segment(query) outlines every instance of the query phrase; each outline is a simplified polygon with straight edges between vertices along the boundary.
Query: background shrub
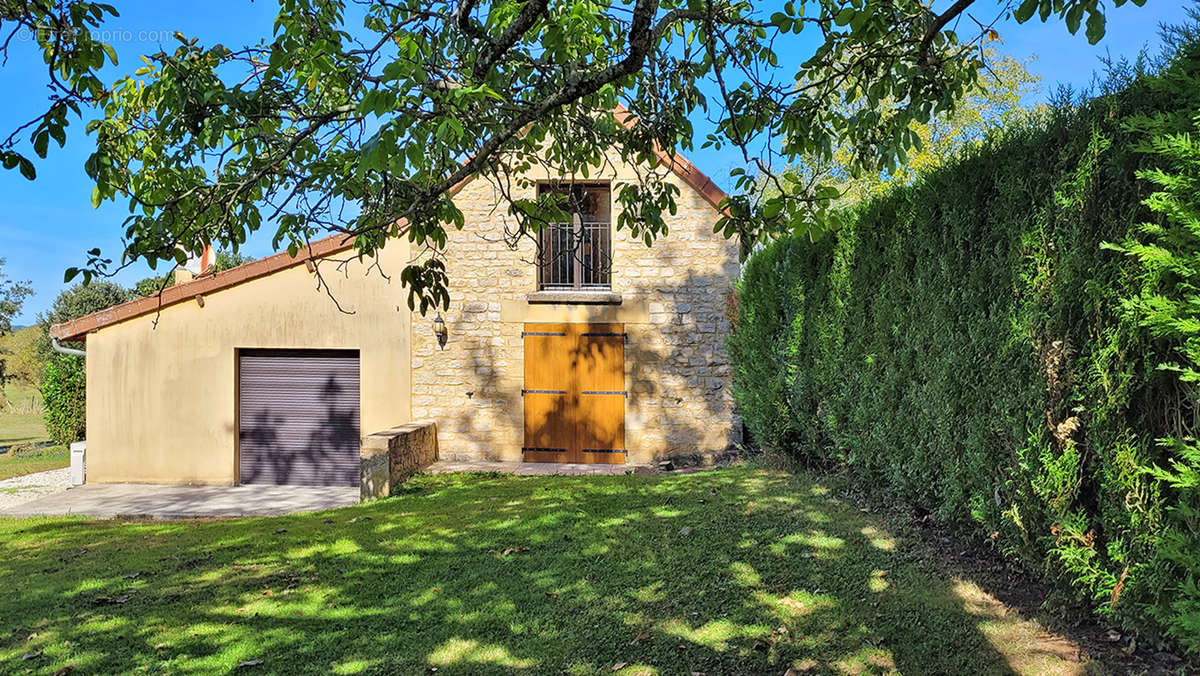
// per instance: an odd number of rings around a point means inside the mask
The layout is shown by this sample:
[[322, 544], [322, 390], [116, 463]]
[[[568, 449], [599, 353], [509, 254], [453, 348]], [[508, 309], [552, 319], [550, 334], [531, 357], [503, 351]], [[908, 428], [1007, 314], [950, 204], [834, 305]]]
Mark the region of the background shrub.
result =
[[83, 357], [58, 354], [46, 363], [41, 388], [44, 402], [45, 422], [47, 433], [51, 440], [59, 444], [67, 444], [84, 439], [86, 434], [85, 378]]
[[[52, 351], [49, 327], [128, 301], [134, 297], [130, 291], [108, 280], [95, 280], [87, 284], [78, 283], [62, 291], [54, 300], [49, 310], [38, 315], [38, 322], [40, 333], [36, 348], [38, 354], [44, 363], [50, 361], [57, 353]], [[85, 346], [81, 343], [66, 343], [67, 346], [81, 349]]]
[[1169, 635], [1191, 651], [1200, 651], [1200, 458], [1194, 439], [1200, 408], [1195, 384], [1200, 378], [1200, 163], [1183, 156], [1196, 149], [1183, 135], [1200, 109], [1200, 49], [1190, 30], [1176, 31], [1170, 56], [1155, 72], [1120, 75], [1094, 100], [1057, 105], [1050, 115], [1011, 126], [924, 178], [856, 208], [841, 230], [814, 243], [805, 238], [781, 239], [751, 256], [739, 285], [738, 316], [728, 345], [734, 364], [734, 396], [755, 439], [809, 463], [839, 462], [894, 500], [927, 508], [945, 519], [977, 523], [981, 535], [1129, 629]]

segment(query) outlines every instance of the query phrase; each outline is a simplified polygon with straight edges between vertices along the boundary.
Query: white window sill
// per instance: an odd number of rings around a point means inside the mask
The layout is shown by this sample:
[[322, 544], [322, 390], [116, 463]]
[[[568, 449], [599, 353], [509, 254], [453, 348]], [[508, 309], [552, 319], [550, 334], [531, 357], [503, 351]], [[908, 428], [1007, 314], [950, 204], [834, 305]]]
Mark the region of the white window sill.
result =
[[623, 301], [620, 293], [607, 290], [549, 290], [527, 294], [527, 301], [531, 304], [586, 304], [619, 305]]

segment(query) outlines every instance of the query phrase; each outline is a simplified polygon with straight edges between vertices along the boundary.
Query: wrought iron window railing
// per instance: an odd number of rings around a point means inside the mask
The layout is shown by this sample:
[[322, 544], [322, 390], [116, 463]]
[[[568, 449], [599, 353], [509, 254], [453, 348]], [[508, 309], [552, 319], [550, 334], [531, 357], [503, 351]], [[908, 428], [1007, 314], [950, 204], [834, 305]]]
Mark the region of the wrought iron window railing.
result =
[[610, 224], [606, 221], [577, 221], [551, 224], [542, 230], [539, 240], [539, 288], [543, 290], [611, 289], [611, 247]]

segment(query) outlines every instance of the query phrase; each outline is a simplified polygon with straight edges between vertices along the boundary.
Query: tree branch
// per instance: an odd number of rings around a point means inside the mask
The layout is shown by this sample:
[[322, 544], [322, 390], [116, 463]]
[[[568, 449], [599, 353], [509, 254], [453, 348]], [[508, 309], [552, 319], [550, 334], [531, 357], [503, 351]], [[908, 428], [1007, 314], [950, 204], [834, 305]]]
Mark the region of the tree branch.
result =
[[[487, 48], [476, 62], [472, 71], [473, 78], [477, 80], [483, 77], [494, 65], [533, 25], [540, 18], [545, 14], [548, 8], [549, 0], [529, 0], [523, 7], [511, 24], [503, 31], [498, 40], [494, 43], [489, 42]], [[460, 15], [460, 26], [462, 20]]]
[[923, 66], [929, 66], [929, 53], [934, 39], [946, 25], [964, 12], [976, 0], [958, 0], [940, 15], [936, 16], [932, 24], [927, 28], [918, 48], [918, 63]]

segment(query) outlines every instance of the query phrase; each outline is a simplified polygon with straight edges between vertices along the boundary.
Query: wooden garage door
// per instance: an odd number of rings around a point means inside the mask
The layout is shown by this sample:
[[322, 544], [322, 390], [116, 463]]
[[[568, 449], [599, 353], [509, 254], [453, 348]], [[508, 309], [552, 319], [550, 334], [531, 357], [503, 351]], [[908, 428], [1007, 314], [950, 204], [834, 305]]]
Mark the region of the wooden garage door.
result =
[[626, 394], [624, 383], [624, 334], [622, 324], [526, 324], [524, 335], [524, 460], [532, 462], [568, 462], [621, 464], [626, 461], [624, 422]]
[[238, 458], [239, 482], [245, 484], [358, 486], [360, 473], [359, 360], [357, 351], [323, 350], [242, 350], [239, 355], [239, 385], [238, 408], [239, 440]]

